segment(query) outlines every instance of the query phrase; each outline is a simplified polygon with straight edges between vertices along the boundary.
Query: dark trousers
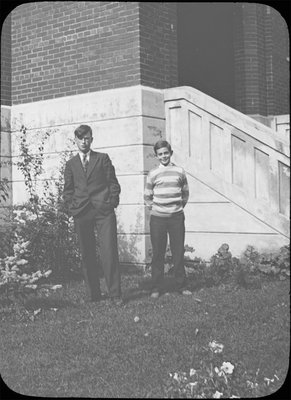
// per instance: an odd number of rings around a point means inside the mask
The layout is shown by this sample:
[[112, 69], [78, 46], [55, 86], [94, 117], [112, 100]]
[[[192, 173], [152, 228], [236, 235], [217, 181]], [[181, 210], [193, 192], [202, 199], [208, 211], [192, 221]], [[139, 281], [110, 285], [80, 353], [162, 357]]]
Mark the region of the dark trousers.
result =
[[167, 236], [169, 235], [172, 257], [176, 287], [178, 289], [183, 287], [185, 283], [184, 251], [185, 229], [185, 223], [184, 225], [185, 218], [184, 213], [181, 213], [168, 218], [151, 215], [150, 220], [150, 231], [153, 254], [152, 259], [152, 279], [153, 289], [161, 290], [164, 276], [164, 263], [167, 244]]
[[[106, 216], [99, 216], [95, 209], [91, 206], [79, 215], [75, 217], [75, 225], [80, 247], [84, 275], [91, 298], [99, 297], [101, 293], [100, 286], [100, 273], [102, 267], [108, 291], [109, 297], [119, 297], [121, 294], [120, 270], [119, 265], [117, 241], [117, 234], [116, 217], [114, 211]], [[97, 259], [96, 249], [95, 226], [97, 229], [100, 246], [100, 250], [101, 266]]]

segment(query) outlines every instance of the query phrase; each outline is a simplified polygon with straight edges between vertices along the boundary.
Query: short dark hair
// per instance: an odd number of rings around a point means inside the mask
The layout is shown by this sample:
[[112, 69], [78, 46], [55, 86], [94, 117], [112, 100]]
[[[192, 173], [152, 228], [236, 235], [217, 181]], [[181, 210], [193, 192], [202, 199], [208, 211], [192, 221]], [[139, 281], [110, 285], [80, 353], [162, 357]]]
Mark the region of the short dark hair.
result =
[[159, 140], [159, 141], [155, 143], [154, 147], [154, 151], [156, 155], [157, 154], [157, 150], [161, 148], [165, 147], [170, 151], [168, 152], [172, 152], [172, 149], [170, 143], [165, 140]]
[[80, 125], [74, 132], [75, 136], [81, 139], [89, 132], [92, 137], [92, 130], [90, 126], [86, 125]]

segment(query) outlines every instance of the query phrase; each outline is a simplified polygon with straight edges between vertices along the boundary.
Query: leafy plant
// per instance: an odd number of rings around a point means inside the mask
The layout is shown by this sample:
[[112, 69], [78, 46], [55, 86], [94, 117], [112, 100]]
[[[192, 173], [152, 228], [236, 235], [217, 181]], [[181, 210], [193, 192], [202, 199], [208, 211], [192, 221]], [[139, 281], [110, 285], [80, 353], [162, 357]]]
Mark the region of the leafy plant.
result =
[[[258, 369], [255, 373], [249, 372], [241, 362], [232, 364], [232, 362], [224, 361], [223, 351], [224, 345], [213, 340], [206, 345], [200, 351], [197, 345], [192, 345], [190, 367], [187, 372], [183, 371], [170, 372], [165, 384], [165, 391], [166, 397], [171, 398], [236, 398], [247, 397], [254, 398], [270, 394], [275, 391], [274, 385], [280, 380], [275, 373], [274, 378], [260, 377]], [[195, 356], [199, 350], [199, 361]]]
[[[43, 171], [44, 151], [44, 144], [50, 135], [50, 130], [38, 135], [42, 137], [37, 154], [33, 154], [27, 141], [27, 129], [22, 126], [19, 146], [20, 150], [20, 159], [16, 164], [24, 176], [24, 182], [29, 195], [29, 202], [14, 206], [10, 209], [10, 220], [7, 224], [5, 235], [5, 246], [1, 243], [0, 266], [1, 266], [0, 283], [2, 298], [13, 295], [17, 297], [22, 296], [30, 291], [36, 291], [39, 287], [38, 282], [49, 276], [54, 279], [67, 278], [79, 269], [80, 262], [72, 218], [66, 212], [62, 198], [63, 176], [66, 154], [62, 155], [58, 180], [44, 181], [44, 189], [41, 195], [37, 194], [36, 182]], [[24, 245], [25, 247], [25, 258], [23, 255]]]
[[51, 269], [44, 272], [37, 270], [36, 272], [29, 262], [29, 241], [25, 242], [16, 234], [16, 241], [13, 247], [13, 255], [4, 257], [5, 258], [0, 259], [0, 294], [3, 300], [7, 302], [12, 298], [24, 298], [33, 291], [39, 290], [39, 281], [48, 277], [51, 273]]
[[287, 245], [282, 247], [274, 253], [268, 253], [264, 252], [260, 254], [253, 246], [248, 246], [243, 254], [241, 258], [241, 264], [246, 272], [253, 275], [257, 275], [260, 274], [264, 276], [275, 277], [283, 280], [290, 276], [290, 247], [291, 246]]
[[[185, 246], [184, 261], [185, 269], [188, 276], [189, 287], [193, 282], [196, 288], [199, 281], [199, 286], [209, 286], [227, 284], [249, 288], [258, 288], [264, 278], [284, 280], [290, 276], [290, 246], [284, 246], [273, 253], [260, 253], [252, 246], [248, 246], [240, 258], [233, 257], [227, 243], [223, 243], [218, 249], [208, 262], [198, 257], [193, 258], [191, 255], [196, 249], [186, 244]], [[165, 257], [165, 273], [170, 275], [173, 271], [173, 266], [170, 248], [168, 246]], [[149, 263], [146, 268], [146, 273], [149, 274], [151, 265]], [[152, 255], [151, 248], [148, 256]]]
[[4, 204], [9, 197], [9, 182], [7, 178], [4, 178], [0, 179], [0, 206], [2, 202]]

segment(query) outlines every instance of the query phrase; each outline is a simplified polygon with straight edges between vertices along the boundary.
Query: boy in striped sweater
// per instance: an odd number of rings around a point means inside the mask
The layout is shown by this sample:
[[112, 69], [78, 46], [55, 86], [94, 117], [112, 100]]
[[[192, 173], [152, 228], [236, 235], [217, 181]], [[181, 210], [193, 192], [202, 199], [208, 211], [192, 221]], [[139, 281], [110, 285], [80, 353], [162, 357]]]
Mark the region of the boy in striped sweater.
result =
[[189, 198], [189, 191], [188, 184], [185, 172], [183, 168], [175, 165], [171, 161], [171, 157], [173, 153], [171, 146], [167, 141], [161, 140], [154, 145], [154, 152], [160, 163], [159, 166], [153, 169], [148, 173], [145, 190], [144, 199], [146, 204], [150, 210], [150, 233], [153, 253], [151, 271], [152, 269], [152, 283], [153, 287], [151, 297], [158, 298], [162, 291], [162, 286], [164, 275], [164, 261], [167, 244], [167, 237], [169, 233], [170, 246], [174, 268], [175, 282], [178, 291], [182, 291], [185, 282], [184, 251], [185, 228], [184, 221], [185, 219], [183, 210]]

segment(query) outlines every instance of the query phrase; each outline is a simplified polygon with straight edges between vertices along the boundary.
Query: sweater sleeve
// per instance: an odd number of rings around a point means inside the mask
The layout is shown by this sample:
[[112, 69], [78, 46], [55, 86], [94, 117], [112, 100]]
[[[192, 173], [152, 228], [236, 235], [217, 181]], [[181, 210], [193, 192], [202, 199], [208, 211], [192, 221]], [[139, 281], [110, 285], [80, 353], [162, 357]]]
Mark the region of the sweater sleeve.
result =
[[187, 203], [189, 198], [189, 188], [187, 179], [186, 174], [185, 172], [184, 172], [182, 180], [182, 199], [183, 206], [184, 208]]
[[144, 194], [144, 201], [148, 208], [151, 209], [153, 204], [153, 181], [150, 173], [149, 173], [146, 180], [146, 184]]

